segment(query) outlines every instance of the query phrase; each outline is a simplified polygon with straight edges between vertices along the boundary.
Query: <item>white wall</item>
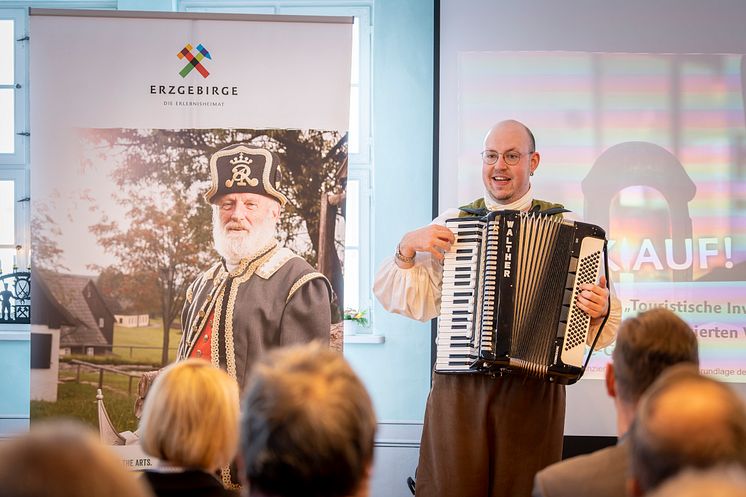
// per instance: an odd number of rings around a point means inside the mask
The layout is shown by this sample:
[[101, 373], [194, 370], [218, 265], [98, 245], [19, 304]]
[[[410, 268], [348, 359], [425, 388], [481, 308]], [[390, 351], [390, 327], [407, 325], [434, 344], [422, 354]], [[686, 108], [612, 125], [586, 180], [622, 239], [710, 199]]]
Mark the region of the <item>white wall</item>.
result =
[[29, 425], [30, 403], [29, 377], [30, 339], [30, 325], [16, 325], [2, 324], [0, 328], [0, 363], [2, 367], [2, 373], [0, 377], [0, 439], [27, 430]]

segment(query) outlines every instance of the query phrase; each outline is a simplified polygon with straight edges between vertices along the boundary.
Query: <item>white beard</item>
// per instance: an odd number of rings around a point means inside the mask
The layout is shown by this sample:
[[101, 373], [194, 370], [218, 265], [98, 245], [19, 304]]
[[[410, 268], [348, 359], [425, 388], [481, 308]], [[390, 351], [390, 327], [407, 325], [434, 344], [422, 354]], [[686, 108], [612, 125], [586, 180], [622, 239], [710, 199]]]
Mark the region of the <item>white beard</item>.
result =
[[225, 259], [227, 264], [231, 266], [238, 265], [242, 259], [248, 258], [259, 253], [269, 246], [271, 242], [275, 242], [276, 228], [276, 223], [270, 218], [263, 220], [261, 224], [255, 225], [251, 232], [226, 230], [221, 223], [218, 211], [213, 208], [213, 239], [216, 251]]

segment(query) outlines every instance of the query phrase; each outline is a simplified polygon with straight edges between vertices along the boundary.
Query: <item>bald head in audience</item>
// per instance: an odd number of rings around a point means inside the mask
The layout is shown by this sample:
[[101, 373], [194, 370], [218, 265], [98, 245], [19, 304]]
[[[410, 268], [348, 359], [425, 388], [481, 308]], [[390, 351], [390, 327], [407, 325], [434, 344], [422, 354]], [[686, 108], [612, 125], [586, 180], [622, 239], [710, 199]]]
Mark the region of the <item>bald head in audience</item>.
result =
[[364, 386], [341, 355], [317, 344], [309, 344], [274, 350], [255, 366], [245, 393], [239, 459], [240, 474], [250, 496], [292, 497], [331, 497], [364, 496], [368, 494], [370, 468], [372, 464], [376, 420], [370, 398]]
[[150, 492], [130, 473], [125, 470], [120, 459], [106, 448], [91, 431], [71, 421], [37, 422], [30, 432], [13, 439], [0, 443], [0, 497], [151, 497]]
[[686, 468], [706, 468], [723, 464], [734, 464], [746, 468], [746, 412], [743, 401], [725, 384], [699, 374], [696, 368], [685, 365], [678, 365], [669, 369], [652, 385], [641, 401], [636, 418], [630, 431], [631, 455], [630, 496], [646, 495], [666, 480]]

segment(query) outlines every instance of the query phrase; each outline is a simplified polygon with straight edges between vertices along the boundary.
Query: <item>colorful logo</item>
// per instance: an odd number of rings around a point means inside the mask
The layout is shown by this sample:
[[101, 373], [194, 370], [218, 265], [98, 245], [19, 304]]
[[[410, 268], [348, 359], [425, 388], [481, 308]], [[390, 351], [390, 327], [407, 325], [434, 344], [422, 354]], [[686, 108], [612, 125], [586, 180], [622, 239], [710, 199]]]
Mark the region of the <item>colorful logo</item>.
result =
[[201, 63], [204, 58], [211, 59], [210, 53], [200, 43], [196, 48], [196, 55], [191, 54], [194, 47], [188, 43], [177, 55], [179, 59], [185, 59], [189, 62], [179, 73], [182, 77], [186, 77], [194, 68], [205, 78], [209, 77], [209, 73]]

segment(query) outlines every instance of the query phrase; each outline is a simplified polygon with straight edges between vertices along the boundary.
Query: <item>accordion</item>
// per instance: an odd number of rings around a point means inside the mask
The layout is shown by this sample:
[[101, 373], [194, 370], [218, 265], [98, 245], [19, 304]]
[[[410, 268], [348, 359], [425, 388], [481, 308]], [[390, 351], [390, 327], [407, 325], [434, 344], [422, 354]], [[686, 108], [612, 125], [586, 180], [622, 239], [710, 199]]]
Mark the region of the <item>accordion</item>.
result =
[[567, 384], [576, 382], [583, 374], [590, 317], [575, 304], [580, 284], [597, 283], [601, 268], [606, 266], [606, 243], [604, 230], [597, 226], [533, 212], [501, 211], [489, 213], [486, 217], [466, 217], [446, 220], [446, 226], [455, 234], [455, 242], [445, 255], [441, 305], [436, 343], [435, 373], [513, 373], [540, 377], [550, 381]]

